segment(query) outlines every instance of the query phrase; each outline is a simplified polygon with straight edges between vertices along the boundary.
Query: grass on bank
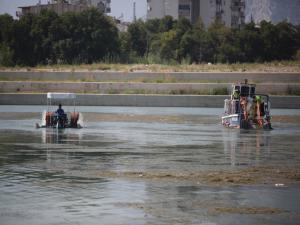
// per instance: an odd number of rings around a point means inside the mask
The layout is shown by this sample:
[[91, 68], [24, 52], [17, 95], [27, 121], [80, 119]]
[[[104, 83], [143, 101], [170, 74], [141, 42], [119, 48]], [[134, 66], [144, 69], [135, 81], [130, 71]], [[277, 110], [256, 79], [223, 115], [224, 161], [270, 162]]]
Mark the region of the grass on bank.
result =
[[300, 72], [300, 60], [296, 61], [278, 61], [263, 63], [247, 63], [225, 64], [174, 64], [170, 65], [162, 64], [128, 64], [106, 63], [81, 64], [77, 65], [62, 65], [58, 64], [54, 65], [39, 65], [35, 67], [22, 67], [18, 66], [12, 67], [6, 67], [0, 66], [0, 70], [5, 71], [67, 71], [71, 72], [82, 71], [109, 71], [132, 72]]

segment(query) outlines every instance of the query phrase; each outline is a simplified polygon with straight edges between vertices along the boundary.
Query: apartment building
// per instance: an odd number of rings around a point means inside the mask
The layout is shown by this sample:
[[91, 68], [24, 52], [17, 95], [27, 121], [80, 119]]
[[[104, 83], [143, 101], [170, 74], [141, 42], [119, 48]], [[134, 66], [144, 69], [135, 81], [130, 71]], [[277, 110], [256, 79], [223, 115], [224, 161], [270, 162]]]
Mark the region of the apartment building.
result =
[[160, 18], [169, 15], [176, 19], [180, 17], [184, 17], [188, 19], [194, 24], [200, 17], [207, 28], [216, 18], [221, 20], [226, 26], [231, 27], [235, 27], [237, 28], [243, 25], [245, 20], [245, 4], [244, 0], [147, 0], [148, 7], [147, 10], [147, 19]]
[[110, 0], [58, 0], [52, 0], [45, 4], [41, 4], [41, 0], [35, 5], [34, 5], [19, 7], [22, 10], [19, 12], [17, 12], [17, 16], [20, 17], [25, 14], [31, 13], [32, 14], [36, 15], [40, 14], [41, 11], [45, 9], [55, 11], [59, 16], [63, 13], [70, 12], [80, 12], [85, 10], [89, 8], [90, 7], [95, 7], [99, 9], [101, 11], [105, 13], [110, 13]]

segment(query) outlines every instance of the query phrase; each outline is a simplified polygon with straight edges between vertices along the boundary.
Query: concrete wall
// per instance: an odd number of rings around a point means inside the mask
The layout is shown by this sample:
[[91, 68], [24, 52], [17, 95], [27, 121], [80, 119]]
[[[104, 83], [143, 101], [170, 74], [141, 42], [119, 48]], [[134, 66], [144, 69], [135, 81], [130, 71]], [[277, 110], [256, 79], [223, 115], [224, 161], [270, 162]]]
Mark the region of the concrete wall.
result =
[[[223, 89], [227, 89], [229, 94], [231, 89], [231, 84], [225, 83], [126, 83], [128, 82], [122, 83], [118, 82], [114, 83], [84, 82], [37, 82], [15, 81], [7, 81], [1, 82], [0, 80], [0, 93], [35, 92], [45, 93], [46, 92], [65, 92], [88, 93], [99, 93], [103, 94], [116, 93], [127, 93], [131, 91], [137, 91], [133, 93], [144, 93], [159, 94], [168, 93], [166, 94], [175, 93], [179, 93], [183, 91], [183, 93], [211, 94], [218, 93], [215, 91], [222, 91]], [[285, 95], [295, 91], [293, 93], [300, 92], [300, 83], [286, 83], [284, 84], [258, 84], [256, 91], [259, 93]]]
[[163, 18], [165, 16], [165, 12], [164, 1], [160, 0], [151, 0], [151, 1], [146, 4], [148, 4], [147, 7], [148, 7], [147, 12], [147, 19]]
[[178, 19], [179, 15], [178, 14], [178, 10], [179, 0], [164, 0], [164, 6], [165, 12], [165, 16], [169, 15], [173, 17], [174, 19]]
[[300, 73], [241, 73], [237, 72], [229, 73], [209, 73], [205, 72], [201, 73], [194, 73], [190, 72], [186, 73], [182, 72], [172, 73], [156, 73], [134, 72], [126, 73], [128, 72], [18, 72], [6, 72], [0, 71], [0, 80], [20, 80], [57, 81], [61, 80], [96, 81], [100, 82], [113, 81], [139, 81], [144, 82], [161, 80], [162, 79], [173, 80], [185, 82], [214, 82], [225, 83], [242, 82], [248, 78], [249, 82], [260, 83], [264, 82], [269, 83], [289, 83], [300, 82]]
[[[89, 95], [77, 95], [77, 105], [88, 106], [128, 106], [151, 107], [211, 107], [222, 108], [224, 103], [224, 99], [228, 98], [228, 96], [200, 96], [178, 95], [97, 95], [93, 94]], [[46, 94], [0, 94], [0, 105], [46, 105]], [[296, 109], [300, 109], [300, 97], [293, 97], [275, 96], [271, 96], [270, 100], [272, 108]]]

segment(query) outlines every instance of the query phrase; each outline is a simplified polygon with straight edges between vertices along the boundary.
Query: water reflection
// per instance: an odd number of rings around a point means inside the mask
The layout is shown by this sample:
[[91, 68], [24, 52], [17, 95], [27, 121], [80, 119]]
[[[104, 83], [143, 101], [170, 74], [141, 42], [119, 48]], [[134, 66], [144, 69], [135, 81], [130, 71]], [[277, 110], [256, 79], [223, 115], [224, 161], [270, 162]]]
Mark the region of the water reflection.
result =
[[70, 132], [65, 129], [61, 129], [45, 128], [46, 129], [42, 129], [42, 143], [47, 144], [64, 144], [68, 143], [79, 144], [82, 137], [81, 133], [78, 133]]
[[224, 145], [224, 151], [226, 159], [229, 160], [232, 166], [241, 165], [249, 165], [259, 163], [265, 159], [269, 158], [271, 153], [270, 154], [271, 144], [271, 133], [267, 131], [259, 130], [243, 131], [245, 130], [232, 130], [224, 129], [222, 132], [223, 141]]

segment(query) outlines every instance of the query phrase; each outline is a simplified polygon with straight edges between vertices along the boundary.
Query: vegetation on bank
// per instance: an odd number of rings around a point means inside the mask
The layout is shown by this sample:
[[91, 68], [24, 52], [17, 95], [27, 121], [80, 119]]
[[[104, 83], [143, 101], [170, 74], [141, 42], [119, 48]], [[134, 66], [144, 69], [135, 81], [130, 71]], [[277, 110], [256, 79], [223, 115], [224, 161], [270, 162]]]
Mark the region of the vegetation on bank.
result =
[[[276, 72], [300, 72], [300, 61], [294, 61], [275, 61], [263, 63], [245, 63], [223, 64], [220, 63], [216, 64], [200, 63], [202, 64], [177, 64], [173, 65], [167, 64], [132, 64], [110, 63], [103, 63], [81, 64], [64, 64], [42, 65], [37, 65], [32, 67], [24, 66], [19, 66], [9, 67], [0, 65], [0, 71], [43, 71], [52, 72], [61, 71], [70, 72], [93, 71], [108, 71], [131, 72], [160, 72], [164, 73], [175, 72], [265, 72], [269, 73]], [[82, 81], [88, 81], [87, 79]], [[143, 83], [143, 80], [139, 81]], [[158, 83], [160, 81], [154, 81]]]
[[[207, 30], [200, 21], [193, 25], [186, 19], [182, 18], [175, 20], [169, 15], [162, 19], [155, 19], [146, 21], [138, 20], [130, 25], [127, 32], [119, 32], [115, 22], [110, 18], [95, 9], [90, 9], [80, 13], [67, 13], [60, 16], [51, 11], [43, 11], [39, 16], [27, 15], [16, 21], [10, 15], [0, 15], [0, 65], [12, 67], [14, 66], [29, 67], [40, 65], [67, 68], [74, 67], [69, 65], [81, 65], [74, 68], [85, 68], [89, 70], [126, 70], [124, 64], [139, 64], [129, 66], [128, 71], [134, 70], [142, 64], [142, 70], [146, 70], [150, 67], [152, 71], [160, 70], [185, 71], [214, 71], [216, 63], [226, 63], [234, 65], [218, 65], [216, 70], [231, 71], [247, 71], [252, 66], [257, 65], [239, 64], [246, 62], [253, 63], [300, 59], [300, 26], [296, 26], [284, 21], [275, 25], [264, 21], [258, 26], [253, 23], [248, 23], [243, 29], [229, 29], [216, 20]], [[166, 64], [160, 66], [152, 64]]]

